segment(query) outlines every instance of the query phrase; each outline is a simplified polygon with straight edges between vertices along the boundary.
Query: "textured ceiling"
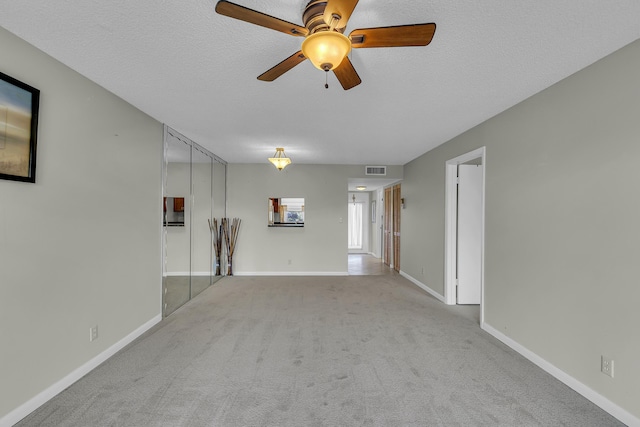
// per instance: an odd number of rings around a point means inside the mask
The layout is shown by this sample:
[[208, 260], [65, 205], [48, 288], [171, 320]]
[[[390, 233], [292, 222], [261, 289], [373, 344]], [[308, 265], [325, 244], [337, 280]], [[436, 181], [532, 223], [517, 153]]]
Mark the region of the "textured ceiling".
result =
[[[523, 1], [496, 0], [474, 1], [360, 0], [345, 32], [358, 28], [428, 22], [437, 23], [435, 36], [430, 46], [353, 50], [352, 61], [363, 83], [348, 92], [343, 90], [331, 72], [328, 89], [324, 89], [325, 75], [306, 61], [270, 84], [256, 80], [257, 76], [298, 50], [302, 39], [215, 14], [215, 1], [121, 0], [0, 0], [0, 25], [232, 163], [262, 163], [281, 145], [296, 163], [402, 165], [640, 37], [640, 0], [553, 0]], [[238, 4], [299, 24], [306, 0], [236, 0]]]

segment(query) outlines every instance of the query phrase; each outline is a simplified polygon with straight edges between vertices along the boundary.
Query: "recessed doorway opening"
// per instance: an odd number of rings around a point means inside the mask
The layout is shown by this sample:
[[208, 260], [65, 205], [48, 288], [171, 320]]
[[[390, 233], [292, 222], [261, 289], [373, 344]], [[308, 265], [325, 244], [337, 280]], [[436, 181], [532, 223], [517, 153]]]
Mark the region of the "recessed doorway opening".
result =
[[[445, 196], [445, 303], [450, 305], [459, 304], [480, 304], [480, 323], [484, 320], [483, 304], [484, 300], [484, 196], [486, 164], [486, 148], [482, 147], [478, 149], [452, 159], [446, 162]], [[473, 277], [469, 283], [468, 277]]]

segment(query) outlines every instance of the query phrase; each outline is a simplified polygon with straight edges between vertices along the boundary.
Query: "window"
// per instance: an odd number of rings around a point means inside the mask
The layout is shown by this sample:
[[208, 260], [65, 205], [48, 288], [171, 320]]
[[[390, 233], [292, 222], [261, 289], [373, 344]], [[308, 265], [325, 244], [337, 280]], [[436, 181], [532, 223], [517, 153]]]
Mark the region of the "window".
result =
[[363, 243], [363, 218], [362, 203], [348, 203], [348, 249], [362, 249]]

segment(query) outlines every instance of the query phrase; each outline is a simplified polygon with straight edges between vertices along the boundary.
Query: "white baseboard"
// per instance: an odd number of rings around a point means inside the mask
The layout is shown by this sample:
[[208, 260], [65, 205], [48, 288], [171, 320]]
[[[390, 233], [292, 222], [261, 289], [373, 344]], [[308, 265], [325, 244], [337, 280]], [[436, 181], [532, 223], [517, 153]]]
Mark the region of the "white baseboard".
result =
[[587, 386], [550, 363], [538, 355], [502, 333], [485, 322], [482, 322], [481, 328], [535, 364], [539, 367], [571, 388], [629, 427], [640, 427], [640, 419], [635, 416]]
[[424, 284], [406, 273], [404, 271], [400, 270], [400, 275], [404, 277], [413, 283], [417, 286], [425, 291], [440, 301], [444, 303], [445, 302], [445, 298], [441, 295]]
[[168, 277], [185, 276], [190, 276], [191, 274], [190, 270], [185, 272], [168, 272], [164, 273], [163, 277]]
[[233, 275], [238, 276], [348, 276], [348, 272], [321, 272], [299, 271], [273, 272], [267, 271], [265, 272], [234, 272]]
[[187, 271], [188, 272], [169, 272], [164, 274], [164, 277], [187, 277], [191, 276], [198, 277], [209, 277], [207, 276], [216, 277], [213, 273], [208, 271], [195, 271], [191, 272]]
[[191, 276], [204, 277], [210, 277], [208, 276], [214, 277], [214, 276], [213, 272], [207, 271], [194, 271], [190, 273]]
[[63, 378], [18, 407], [0, 419], [0, 427], [8, 427], [12, 426], [74, 383], [101, 364], [152, 327], [161, 321], [162, 316], [159, 314], [139, 327], [119, 341], [95, 357], [79, 367]]

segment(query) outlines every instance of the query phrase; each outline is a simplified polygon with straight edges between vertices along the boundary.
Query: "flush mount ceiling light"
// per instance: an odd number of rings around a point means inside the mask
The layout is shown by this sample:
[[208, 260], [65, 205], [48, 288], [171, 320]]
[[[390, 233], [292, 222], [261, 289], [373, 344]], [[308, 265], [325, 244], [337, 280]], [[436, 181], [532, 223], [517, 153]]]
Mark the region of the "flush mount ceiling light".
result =
[[291, 164], [291, 159], [287, 157], [284, 151], [284, 148], [278, 147], [280, 148], [276, 148], [276, 153], [275, 151], [274, 157], [268, 159], [279, 171], [283, 170], [287, 165]]
[[365, 189], [368, 187], [364, 186], [358, 186], [357, 185], [356, 190], [361, 191], [367, 190]]

